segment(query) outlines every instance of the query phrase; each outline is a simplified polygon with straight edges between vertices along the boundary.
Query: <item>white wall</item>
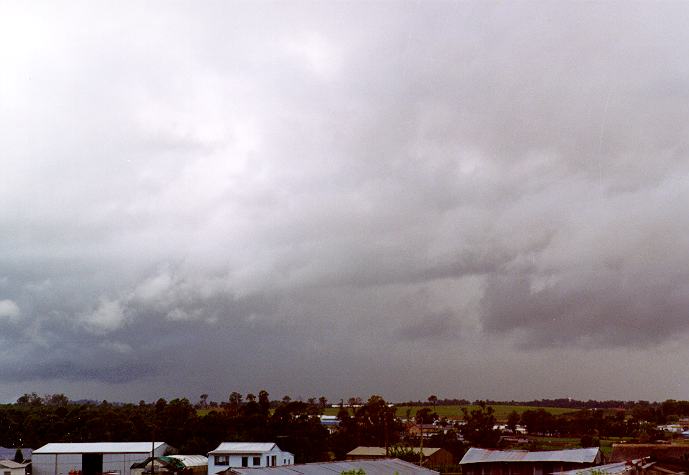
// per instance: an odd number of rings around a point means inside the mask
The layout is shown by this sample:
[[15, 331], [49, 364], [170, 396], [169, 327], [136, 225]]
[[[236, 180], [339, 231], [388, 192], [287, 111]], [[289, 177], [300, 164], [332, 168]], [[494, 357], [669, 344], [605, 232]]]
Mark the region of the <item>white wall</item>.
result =
[[[82, 470], [82, 454], [34, 454], [32, 456], [32, 471], [33, 475], [67, 475], [72, 470]], [[131, 475], [130, 468], [132, 464], [142, 462], [151, 456], [150, 452], [144, 453], [109, 453], [103, 454], [103, 472], [116, 472], [122, 475]], [[168, 446], [164, 444], [160, 447], [156, 447], [155, 455], [160, 457]]]
[[[276, 446], [270, 452], [256, 453], [234, 454], [229, 454], [229, 465], [215, 465], [215, 455], [223, 455], [221, 454], [209, 454], [208, 459], [208, 475], [214, 475], [218, 472], [234, 467], [242, 467], [242, 457], [248, 457], [248, 467], [266, 467], [272, 464], [272, 457], [275, 456], [275, 466], [290, 465], [294, 464], [294, 457], [291, 453], [282, 451]], [[253, 464], [253, 457], [260, 457], [260, 462], [257, 466]], [[271, 456], [271, 461], [268, 460]]]
[[6, 472], [9, 472], [10, 475], [25, 475], [26, 473], [26, 468], [16, 468], [12, 469], [0, 466], [0, 475], [5, 475]]

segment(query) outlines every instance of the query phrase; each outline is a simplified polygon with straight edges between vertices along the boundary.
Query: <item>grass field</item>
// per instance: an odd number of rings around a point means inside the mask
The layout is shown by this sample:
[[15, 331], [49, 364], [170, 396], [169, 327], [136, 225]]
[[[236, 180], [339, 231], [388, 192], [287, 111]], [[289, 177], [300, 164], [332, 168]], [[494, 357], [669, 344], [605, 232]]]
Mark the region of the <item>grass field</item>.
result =
[[[449, 405], [437, 405], [434, 409], [432, 405], [428, 405], [424, 406], [432, 409], [441, 417], [446, 417], [452, 419], [459, 419], [463, 418], [461, 408], [466, 407], [470, 411], [479, 407], [474, 405], [467, 406]], [[526, 406], [494, 405], [493, 408], [495, 412], [496, 419], [501, 422], [504, 422], [513, 410], [520, 414], [527, 410], [536, 410], [540, 407]], [[414, 416], [417, 410], [423, 406], [397, 406], [396, 408], [398, 417], [406, 417], [407, 410], [411, 408], [411, 416]], [[569, 408], [564, 408], [544, 407], [544, 409], [554, 415], [559, 415], [576, 411]], [[332, 415], [336, 415], [340, 408], [326, 408], [325, 414]]]

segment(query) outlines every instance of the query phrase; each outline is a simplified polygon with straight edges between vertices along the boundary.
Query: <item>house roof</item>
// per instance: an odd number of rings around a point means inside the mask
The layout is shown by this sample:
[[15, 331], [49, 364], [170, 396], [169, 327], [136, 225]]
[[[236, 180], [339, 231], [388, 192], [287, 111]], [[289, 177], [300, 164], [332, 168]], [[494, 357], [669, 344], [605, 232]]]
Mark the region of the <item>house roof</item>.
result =
[[244, 453], [262, 453], [271, 451], [277, 445], [271, 442], [267, 443], [259, 442], [223, 442], [215, 449], [208, 454], [221, 454]]
[[33, 454], [40, 454], [95, 453], [150, 453], [152, 449], [152, 444], [155, 444], [155, 450], [166, 444], [162, 442], [96, 442], [94, 443], [49, 443], [38, 449], [33, 451]]
[[30, 464], [28, 463], [18, 463], [12, 460], [0, 460], [0, 466], [3, 467], [7, 468], [12, 469], [24, 468]]
[[472, 447], [466, 453], [459, 464], [504, 462], [559, 462], [582, 463], [594, 463], [600, 457], [600, 451], [598, 447], [552, 451], [545, 451], [493, 450], [476, 448]]
[[[164, 467], [175, 471], [186, 468], [195, 467], [207, 467], [208, 463], [208, 458], [201, 455], [171, 455], [167, 456], [163, 456], [155, 457], [155, 467]], [[135, 463], [131, 467], [132, 469], [139, 468], [145, 469], [150, 468], [152, 458], [148, 457], [144, 461]]]
[[368, 475], [389, 475], [395, 473], [399, 475], [438, 475], [439, 472], [425, 468], [397, 459], [379, 459], [377, 460], [361, 460], [315, 463], [259, 468], [233, 468], [221, 473], [230, 474], [251, 475], [338, 475], [346, 471], [362, 469]]
[[[377, 456], [384, 457], [386, 456], [386, 451], [384, 447], [375, 447], [359, 446], [347, 453], [347, 456], [369, 456], [373, 457]], [[432, 455], [442, 449], [438, 448], [428, 447], [423, 447], [423, 455], [427, 457]], [[419, 448], [412, 448], [412, 452], [419, 453]], [[390, 449], [393, 451], [395, 449]]]
[[201, 455], [169, 455], [168, 458], [172, 458], [176, 459], [180, 461], [187, 467], [191, 467], [208, 466], [208, 457]]
[[643, 458], [629, 461], [613, 463], [581, 469], [558, 472], [554, 472], [553, 475], [593, 475], [597, 474], [614, 475], [619, 475], [636, 470], [643, 464]]

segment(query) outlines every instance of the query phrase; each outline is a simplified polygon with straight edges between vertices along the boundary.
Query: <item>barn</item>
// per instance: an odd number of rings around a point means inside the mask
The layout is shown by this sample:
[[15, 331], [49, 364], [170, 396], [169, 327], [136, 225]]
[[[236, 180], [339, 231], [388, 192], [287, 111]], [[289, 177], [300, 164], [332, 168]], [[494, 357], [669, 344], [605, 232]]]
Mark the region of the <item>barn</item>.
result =
[[98, 475], [102, 474], [123, 475], [131, 475], [131, 468], [132, 464], [144, 461], [153, 453], [155, 457], [164, 455], [169, 446], [163, 442], [100, 442], [96, 443], [50, 443], [32, 452], [32, 475], [67, 475], [71, 472], [79, 472], [83, 475]]

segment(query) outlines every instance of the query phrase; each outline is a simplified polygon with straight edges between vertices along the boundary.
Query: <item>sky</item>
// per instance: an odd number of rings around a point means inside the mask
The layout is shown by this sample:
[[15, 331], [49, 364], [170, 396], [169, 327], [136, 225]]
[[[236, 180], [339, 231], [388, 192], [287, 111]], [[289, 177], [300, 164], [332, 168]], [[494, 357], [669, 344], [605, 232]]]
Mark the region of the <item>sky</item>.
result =
[[427, 397], [513, 399], [552, 398], [656, 400], [689, 398], [689, 103], [689, 4], [681, 2], [381, 2], [101, 1], [30, 2], [0, 0], [0, 402], [31, 391], [114, 401], [183, 397], [226, 400], [229, 393], [267, 391], [273, 396], [346, 398], [379, 394], [393, 402]]

